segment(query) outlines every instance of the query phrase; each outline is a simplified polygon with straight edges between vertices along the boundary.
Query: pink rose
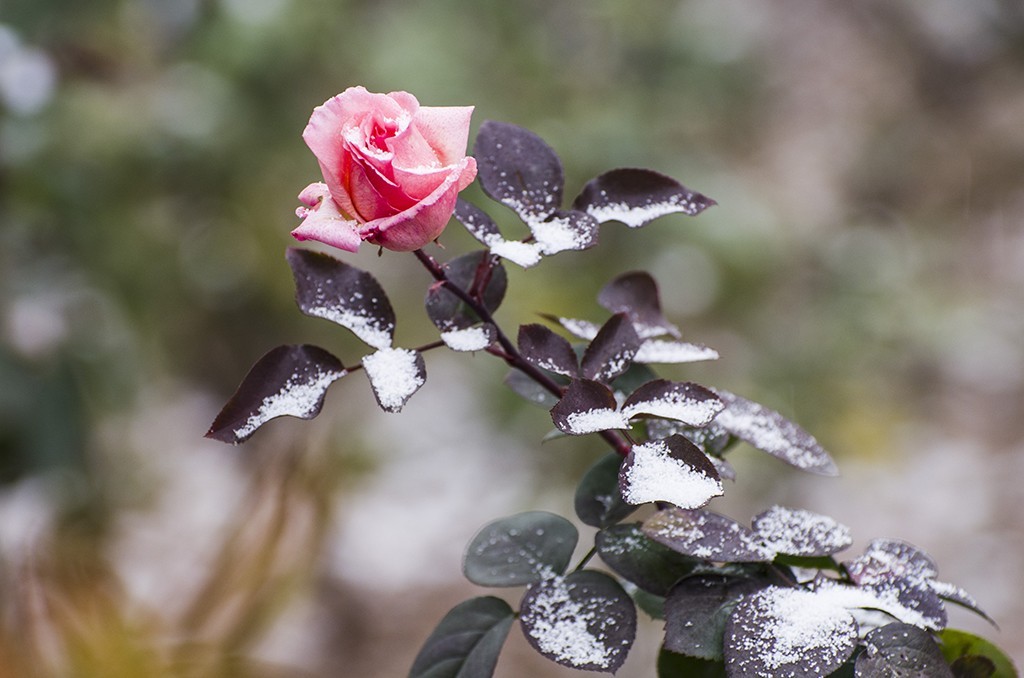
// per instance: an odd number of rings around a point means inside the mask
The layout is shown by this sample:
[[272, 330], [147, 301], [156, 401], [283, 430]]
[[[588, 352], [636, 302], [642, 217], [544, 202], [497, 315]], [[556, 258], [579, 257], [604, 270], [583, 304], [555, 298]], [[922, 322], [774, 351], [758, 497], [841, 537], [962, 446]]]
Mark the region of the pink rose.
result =
[[361, 87], [352, 87], [316, 108], [302, 136], [319, 161], [325, 182], [311, 184], [298, 196], [303, 205], [296, 212], [303, 221], [291, 234], [299, 240], [316, 240], [354, 253], [362, 240], [396, 251], [413, 251], [439, 237], [454, 211], [457, 194], [472, 182], [477, 172], [475, 159], [465, 156], [472, 107], [421, 107], [414, 96], [405, 92], [374, 94]]

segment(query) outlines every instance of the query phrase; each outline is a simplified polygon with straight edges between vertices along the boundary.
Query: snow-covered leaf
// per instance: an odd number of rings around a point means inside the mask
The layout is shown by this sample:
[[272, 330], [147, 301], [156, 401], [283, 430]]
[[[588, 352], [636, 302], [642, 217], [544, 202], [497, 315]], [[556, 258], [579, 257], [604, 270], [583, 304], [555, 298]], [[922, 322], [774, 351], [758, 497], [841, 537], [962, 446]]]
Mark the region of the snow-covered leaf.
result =
[[483, 350], [490, 346], [497, 338], [496, 328], [491, 323], [484, 323], [479, 325], [462, 329], [454, 329], [442, 332], [439, 337], [452, 350], [460, 352], [471, 352]]
[[602, 326], [587, 320], [559, 317], [545, 314], [540, 314], [545, 318], [560, 325], [575, 337], [588, 341], [593, 341]]
[[603, 325], [582, 356], [580, 372], [584, 378], [605, 383], [624, 373], [629, 367], [640, 345], [640, 340], [626, 314], [615, 314]]
[[854, 651], [858, 638], [858, 627], [852, 615], [844, 609], [822, 600], [812, 592], [799, 589], [771, 586], [741, 598], [727, 621], [724, 639], [724, 654], [729, 678], [773, 678], [779, 676], [798, 678], [820, 678], [839, 668]]
[[940, 599], [929, 590], [889, 585], [864, 586], [860, 587], [842, 584], [830, 579], [818, 579], [812, 583], [815, 592], [821, 600], [849, 610], [859, 609], [880, 611], [899, 621], [924, 628], [939, 630], [945, 626], [945, 612]]
[[587, 249], [597, 244], [599, 225], [590, 215], [583, 212], [571, 210], [557, 210], [542, 221], [529, 221], [528, 225], [541, 252], [545, 255], [551, 255], [564, 251], [577, 251]]
[[741, 596], [753, 593], [768, 585], [765, 579], [752, 579], [713, 574], [702, 574], [685, 578], [673, 587], [666, 598], [665, 607], [666, 622], [664, 645], [669, 651], [710, 660], [720, 660], [723, 656], [723, 635], [728, 618]]
[[309, 420], [319, 414], [327, 388], [335, 381], [348, 373], [337, 358], [323, 349], [310, 345], [285, 345], [273, 349], [258, 360], [212, 423], [206, 437], [235, 444], [245, 441], [262, 425], [273, 418], [286, 415]]
[[542, 258], [542, 248], [540, 244], [535, 242], [509, 241], [501, 241], [491, 245], [491, 250], [492, 254], [502, 257], [524, 268], [529, 268], [539, 263]]
[[646, 384], [629, 396], [623, 404], [622, 412], [628, 419], [642, 414], [678, 420], [690, 426], [704, 426], [722, 412], [723, 404], [715, 392], [692, 382], [676, 382], [660, 379]]
[[363, 358], [362, 364], [369, 380], [375, 397], [379, 405], [385, 412], [399, 413], [411, 396], [425, 383], [426, 377], [425, 363], [423, 357], [418, 351], [400, 348], [385, 348]]
[[623, 273], [605, 285], [598, 294], [598, 302], [611, 313], [626, 313], [637, 328], [638, 334], [644, 337], [668, 334], [679, 337], [679, 329], [665, 319], [662, 313], [657, 284], [652, 276], [644, 271]]
[[678, 364], [720, 359], [718, 352], [704, 345], [677, 341], [658, 339], [647, 339], [641, 345], [634, 358], [635, 362], [650, 364]]
[[635, 507], [624, 502], [620, 494], [618, 476], [623, 457], [613, 451], [596, 462], [585, 472], [578, 485], [574, 497], [574, 507], [577, 515], [585, 524], [597, 527], [604, 527], [622, 520], [635, 510]]
[[714, 391], [725, 404], [725, 408], [716, 418], [716, 423], [731, 434], [756, 448], [803, 470], [823, 475], [837, 475], [837, 468], [828, 454], [809, 433], [773, 410], [720, 389]]
[[959, 605], [974, 612], [988, 621], [992, 624], [996, 625], [994, 620], [981, 608], [973, 596], [963, 589], [953, 584], [932, 579], [928, 579], [927, 584], [939, 597], [945, 600]]
[[942, 651], [928, 632], [909, 624], [895, 623], [871, 631], [865, 638], [865, 649], [857, 658], [855, 666], [855, 675], [859, 678], [872, 678], [884, 676], [892, 676], [900, 678], [953, 678], [953, 673], [943, 657]]
[[852, 542], [852, 537], [848, 528], [829, 517], [806, 510], [775, 506], [754, 517], [752, 524], [753, 531], [771, 548], [780, 553], [789, 555], [810, 557], [831, 555], [850, 546]]
[[475, 142], [473, 154], [477, 162], [479, 180], [487, 195], [513, 209], [527, 223], [544, 220], [561, 207], [564, 181], [561, 163], [556, 153], [537, 135], [521, 127], [507, 123], [487, 120], [481, 125]]
[[923, 583], [929, 579], [933, 579], [938, 573], [936, 565], [930, 556], [913, 545], [900, 540], [890, 539], [876, 539], [870, 542], [864, 553], [845, 565], [852, 580], [860, 585], [882, 584], [905, 579]]
[[620, 488], [622, 496], [626, 502], [637, 505], [652, 502], [669, 502], [683, 509], [695, 509], [705, 505], [714, 497], [722, 495], [724, 490], [715, 467], [704, 453], [683, 436], [676, 435], [666, 438], [632, 446], [620, 471]]
[[564, 573], [578, 540], [578, 533], [572, 523], [558, 515], [542, 511], [531, 511], [499, 519], [490, 523], [480, 530], [468, 546], [463, 565], [465, 577], [478, 585], [499, 587], [524, 585]]
[[608, 527], [598, 532], [595, 539], [598, 555], [613, 570], [643, 590], [664, 597], [676, 582], [690, 574], [701, 561], [682, 555], [647, 537], [638, 524], [621, 524]]
[[474, 598], [459, 604], [444, 617], [426, 641], [414, 661], [408, 678], [487, 678], [493, 674], [500, 652], [514, 620], [514, 612], [506, 602], [498, 598], [487, 596]]
[[578, 669], [614, 673], [621, 667], [634, 640], [636, 629], [636, 610], [634, 602], [616, 581], [607, 575], [590, 569], [571, 573], [565, 577], [552, 577], [531, 585], [522, 600], [520, 618], [523, 633], [532, 646], [544, 656], [562, 665]]
[[575, 377], [578, 373], [577, 357], [572, 347], [566, 339], [556, 334], [545, 326], [538, 324], [527, 324], [520, 326], [518, 334], [518, 345], [523, 358], [535, 366], [543, 369], [570, 377]]
[[551, 417], [556, 427], [564, 433], [571, 435], [582, 435], [610, 429], [624, 429], [629, 427], [628, 419], [618, 412], [614, 396], [608, 387], [595, 381], [580, 379], [573, 381], [557, 404], [551, 409]]
[[586, 211], [602, 223], [613, 220], [619, 221], [632, 228], [640, 227], [662, 215], [678, 212], [694, 216], [716, 203], [702, 194], [692, 191], [673, 179], [662, 174], [646, 169], [623, 168], [609, 171], [589, 181], [573, 203], [574, 208]]
[[753, 532], [729, 518], [707, 511], [670, 508], [656, 512], [643, 523], [643, 530], [648, 536], [672, 549], [691, 557], [718, 562], [768, 562], [774, 558], [775, 552], [766, 546]]
[[395, 326], [395, 314], [383, 289], [371, 274], [324, 254], [298, 248], [289, 248], [286, 256], [293, 273], [296, 287], [296, 301], [301, 311], [308, 315], [329, 320], [349, 329], [360, 339], [376, 349], [388, 348], [392, 345]]
[[[456, 258], [443, 265], [448, 280], [482, 302], [483, 307], [493, 313], [501, 304], [507, 288], [507, 274], [501, 264], [492, 260], [486, 251], [477, 251]], [[427, 294], [425, 304], [427, 313], [437, 328], [443, 332], [458, 329], [465, 329], [478, 324], [481, 320], [473, 310], [457, 296], [442, 285], [438, 284], [430, 287]]]
[[457, 198], [454, 216], [467, 230], [477, 240], [489, 248], [496, 244], [503, 242], [504, 240], [496, 224], [489, 215], [477, 206], [462, 199]]

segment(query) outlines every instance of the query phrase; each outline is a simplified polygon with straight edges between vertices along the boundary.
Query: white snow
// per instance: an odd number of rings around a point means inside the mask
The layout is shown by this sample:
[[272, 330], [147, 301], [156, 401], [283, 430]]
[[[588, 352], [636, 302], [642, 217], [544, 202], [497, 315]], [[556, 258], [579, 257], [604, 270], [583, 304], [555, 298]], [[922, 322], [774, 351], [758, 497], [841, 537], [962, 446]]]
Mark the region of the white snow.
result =
[[287, 415], [303, 418], [308, 418], [314, 413], [329, 385], [346, 374], [345, 370], [340, 371], [318, 370], [310, 374], [293, 375], [278, 392], [264, 398], [256, 412], [249, 416], [244, 424], [232, 432], [237, 439], [243, 439], [253, 434], [261, 425], [274, 418]]
[[801, 509], [792, 509], [779, 506], [774, 506], [755, 518], [753, 528], [769, 547], [777, 552], [796, 556], [831, 555], [853, 544], [850, 529], [827, 516]]
[[723, 494], [724, 490], [720, 480], [709, 476], [686, 463], [671, 456], [667, 445], [659, 440], [632, 447], [633, 463], [625, 468], [622, 492], [624, 501], [635, 505], [658, 501], [667, 501], [685, 509], [694, 509], [703, 506], [712, 498]]
[[409, 398], [422, 386], [425, 380], [418, 368], [418, 353], [412, 350], [399, 348], [385, 348], [363, 358], [362, 363], [381, 408], [389, 412], [399, 412]]
[[624, 429], [629, 427], [628, 419], [615, 410], [608, 408], [596, 408], [590, 410], [572, 413], [566, 416], [565, 424], [573, 435], [579, 435], [612, 429]]
[[571, 597], [569, 588], [563, 577], [555, 577], [543, 582], [543, 587], [533, 599], [528, 618], [524, 620], [530, 635], [541, 651], [550, 655], [557, 660], [577, 667], [590, 666], [606, 668], [611, 665], [612, 651], [601, 638], [592, 634], [588, 627], [597, 621], [593, 612]]
[[441, 333], [441, 339], [447, 346], [453, 350], [463, 352], [470, 352], [482, 350], [486, 348], [492, 343], [493, 339], [492, 335], [485, 326], [451, 330]]
[[[307, 306], [307, 314], [329, 320], [349, 329], [360, 339], [372, 347], [378, 349], [384, 349], [391, 346], [393, 339], [394, 324], [390, 323], [385, 324], [370, 315], [352, 310], [339, 308], [335, 305], [324, 302], [323, 304]], [[321, 301], [318, 294], [317, 301]]]
[[585, 320], [559, 317], [558, 320], [562, 327], [575, 336], [581, 339], [588, 340], [593, 340], [596, 336], [600, 329], [599, 325]]
[[568, 250], [579, 250], [585, 248], [591, 241], [588, 234], [574, 228], [571, 220], [563, 218], [553, 217], [546, 221], [529, 223], [529, 226], [544, 255], [549, 255]]
[[684, 393], [674, 392], [668, 392], [661, 398], [633, 403], [623, 409], [623, 414], [628, 418], [642, 413], [681, 421], [692, 426], [702, 426], [708, 423], [721, 412], [722, 404], [718, 399], [701, 399], [689, 397]]
[[540, 262], [542, 258], [541, 246], [537, 243], [526, 243], [519, 241], [508, 241], [499, 239], [488, 243], [491, 252], [508, 260], [524, 268], [529, 268]]
[[697, 212], [699, 206], [691, 199], [686, 199], [681, 196], [677, 196], [672, 199], [640, 206], [632, 206], [623, 202], [589, 206], [586, 211], [601, 223], [613, 220], [622, 222], [631, 228], [640, 227], [657, 218], [664, 215], [677, 212], [684, 212], [690, 214]]
[[642, 343], [634, 358], [634, 362], [643, 363], [676, 364], [719, 359], [719, 354], [714, 349], [698, 344], [665, 340], [650, 339]]

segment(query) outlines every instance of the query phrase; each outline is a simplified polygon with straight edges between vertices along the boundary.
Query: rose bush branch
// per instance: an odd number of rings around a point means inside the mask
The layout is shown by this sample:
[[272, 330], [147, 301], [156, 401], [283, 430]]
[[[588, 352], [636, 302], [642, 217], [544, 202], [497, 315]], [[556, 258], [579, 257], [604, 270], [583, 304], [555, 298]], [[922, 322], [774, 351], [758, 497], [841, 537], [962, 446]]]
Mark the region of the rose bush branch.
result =
[[[970, 676], [1015, 675], [1005, 655], [981, 638], [947, 628], [947, 602], [986, 616], [968, 592], [937, 578], [937, 566], [924, 551], [899, 540], [875, 539], [862, 554], [838, 560], [853, 541], [849, 529], [827, 515], [774, 505], [744, 524], [705, 508], [736, 474], [727, 457], [741, 442], [808, 473], [835, 475], [835, 463], [813, 436], [778, 412], [722, 389], [659, 378], [652, 366], [718, 359], [715, 349], [681, 340], [681, 331], [662, 314], [658, 286], [650, 275], [639, 270], [616, 276], [596, 297], [609, 316], [601, 321], [544, 315], [550, 325], [523, 324], [514, 341], [494, 320], [508, 288], [504, 262], [528, 268], [563, 251], [593, 248], [606, 221], [637, 229], [666, 214], [698, 215], [715, 201], [655, 171], [617, 168], [594, 178], [566, 205], [562, 163], [552, 148], [531, 132], [508, 123], [484, 122], [467, 157], [470, 107], [423, 107], [408, 93], [375, 94], [353, 87], [315, 109], [303, 137], [316, 156], [324, 179], [301, 191], [297, 237], [354, 252], [363, 240], [389, 250], [412, 251], [433, 278], [424, 306], [441, 339], [410, 350], [394, 345], [396, 315], [384, 290], [372, 275], [325, 254], [295, 248], [288, 252], [300, 311], [347, 328], [370, 348], [352, 368], [325, 349], [307, 344], [277, 347], [258, 361], [211, 426], [208, 436], [238, 444], [277, 416], [315, 417], [331, 384], [361, 368], [380, 407], [397, 413], [427, 380], [423, 353], [443, 345], [457, 352], [488, 351], [513, 368], [506, 382], [518, 395], [546, 409], [558, 435], [600, 435], [615, 451], [595, 461], [580, 479], [572, 499], [577, 521], [596, 528], [593, 547], [570, 569], [580, 535], [573, 521], [546, 511], [529, 511], [491, 521], [471, 540], [463, 560], [463, 575], [482, 587], [523, 587], [517, 610], [495, 596], [480, 596], [453, 607], [427, 639], [409, 671], [412, 678], [491, 676], [514, 620], [532, 646], [550, 660], [575, 669], [616, 672], [635, 641], [638, 610], [665, 622], [657, 670], [659, 678], [726, 674], [729, 678], [903, 675]], [[485, 248], [440, 263], [421, 249], [439, 236], [453, 215]], [[487, 211], [456, 197], [476, 177], [486, 195], [521, 218], [531, 235], [508, 240]], [[628, 522], [638, 506], [653, 507], [645, 520]]]

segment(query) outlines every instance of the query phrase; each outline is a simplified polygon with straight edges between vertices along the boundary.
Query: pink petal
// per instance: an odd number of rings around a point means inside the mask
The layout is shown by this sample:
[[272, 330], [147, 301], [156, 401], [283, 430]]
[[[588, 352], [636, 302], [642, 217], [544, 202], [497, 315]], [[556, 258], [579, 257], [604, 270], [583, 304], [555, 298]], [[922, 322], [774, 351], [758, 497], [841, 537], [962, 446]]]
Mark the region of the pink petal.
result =
[[437, 154], [439, 160], [442, 165], [451, 165], [460, 161], [466, 154], [470, 120], [474, 107], [420, 107], [413, 119], [413, 125]]
[[410, 209], [394, 216], [366, 223], [360, 229], [363, 238], [373, 243], [394, 251], [409, 251], [417, 249], [436, 239], [443, 231], [452, 216], [460, 187], [471, 182], [476, 173], [476, 164], [474, 158], [466, 157], [452, 169], [445, 181], [429, 196]]
[[298, 241], [315, 240], [347, 251], [356, 252], [361, 242], [357, 222], [347, 219], [339, 212], [338, 207], [331, 197], [325, 184], [315, 183], [306, 187], [299, 195], [299, 201], [309, 207], [301, 207], [295, 212], [304, 221], [291, 233]]

